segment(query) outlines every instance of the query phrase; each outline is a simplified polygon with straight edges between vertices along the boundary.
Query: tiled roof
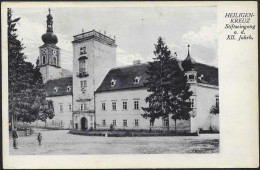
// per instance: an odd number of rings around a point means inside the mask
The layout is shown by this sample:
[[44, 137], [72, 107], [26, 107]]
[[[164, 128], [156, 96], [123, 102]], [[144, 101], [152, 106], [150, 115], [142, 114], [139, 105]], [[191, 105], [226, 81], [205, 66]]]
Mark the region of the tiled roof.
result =
[[[96, 92], [109, 91], [113, 90], [117, 90], [133, 88], [137, 88], [144, 87], [144, 83], [146, 80], [148, 76], [146, 73], [146, 70], [149, 64], [147, 63], [145, 64], [141, 64], [123, 67], [111, 69], [106, 76], [103, 81], [101, 85], [97, 90]], [[140, 77], [140, 82], [135, 84], [134, 81], [136, 77]], [[111, 79], [116, 80], [116, 82], [114, 86], [111, 86], [111, 82], [113, 80]]]
[[[195, 66], [194, 70], [197, 71], [197, 82], [200, 83], [212, 85], [218, 86], [218, 68], [211, 66], [199, 63], [196, 63]], [[201, 75], [203, 75], [203, 76], [200, 80]]]
[[[59, 96], [72, 95], [73, 90], [72, 83], [73, 85], [72, 80], [72, 76], [68, 77], [65, 77], [57, 79], [49, 80], [45, 83], [44, 87], [47, 93], [47, 97]], [[67, 91], [67, 87], [70, 86], [71, 88], [71, 90], [69, 91]], [[57, 90], [57, 92], [55, 92], [55, 87]]]
[[[141, 64], [128, 66], [124, 67], [114, 68], [110, 70], [104, 79], [102, 83], [96, 91], [97, 93], [100, 92], [108, 91], [119, 90], [144, 87], [144, 81], [145, 83], [148, 77], [146, 73], [147, 67], [150, 65], [147, 63], [143, 64]], [[200, 83], [219, 86], [218, 85], [218, 68], [199, 63], [195, 63], [195, 69], [197, 72], [197, 76], [200, 77], [203, 73], [203, 76], [200, 81], [200, 79], [198, 79], [198, 83]], [[133, 80], [137, 77], [141, 77], [139, 83], [135, 84]], [[111, 81], [113, 80], [117, 81], [116, 82], [114, 86], [111, 86]]]

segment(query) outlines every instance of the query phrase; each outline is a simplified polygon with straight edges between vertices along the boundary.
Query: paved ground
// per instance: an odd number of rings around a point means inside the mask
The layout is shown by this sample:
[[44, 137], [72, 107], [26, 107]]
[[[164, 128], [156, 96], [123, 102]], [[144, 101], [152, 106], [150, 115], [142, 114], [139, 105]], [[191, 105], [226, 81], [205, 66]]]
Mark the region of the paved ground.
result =
[[[10, 140], [9, 145], [10, 154], [15, 155], [19, 155], [23, 154], [30, 155], [38, 154], [45, 155], [56, 155], [63, 154], [67, 155], [72, 154], [76, 155], [81, 154], [150, 154], [173, 153], [219, 153], [219, 134], [202, 134], [196, 138], [196, 136], [190, 137], [125, 137], [121, 138], [117, 137], [110, 137], [82, 136], [70, 134], [69, 135], [68, 130], [51, 130], [35, 129], [35, 133], [31, 136], [27, 137], [18, 137], [18, 148], [20, 148], [16, 150], [12, 148], [12, 139]], [[42, 146], [38, 146], [37, 136], [37, 132], [41, 132], [43, 137]]]

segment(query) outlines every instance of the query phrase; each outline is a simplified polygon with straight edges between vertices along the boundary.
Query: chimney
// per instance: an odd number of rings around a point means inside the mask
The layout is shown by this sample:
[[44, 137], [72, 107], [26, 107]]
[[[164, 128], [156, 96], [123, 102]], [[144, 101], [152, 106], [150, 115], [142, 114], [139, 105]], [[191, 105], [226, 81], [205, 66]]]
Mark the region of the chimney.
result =
[[136, 65], [141, 64], [141, 60], [134, 60], [133, 63], [133, 65]]

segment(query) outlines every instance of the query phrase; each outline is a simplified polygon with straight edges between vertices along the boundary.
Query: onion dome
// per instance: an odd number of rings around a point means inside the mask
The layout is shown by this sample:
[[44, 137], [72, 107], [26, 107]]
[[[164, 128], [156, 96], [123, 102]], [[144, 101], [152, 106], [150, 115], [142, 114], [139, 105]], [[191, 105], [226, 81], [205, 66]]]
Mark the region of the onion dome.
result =
[[189, 50], [190, 45], [188, 45], [188, 54], [185, 60], [183, 60], [182, 65], [182, 66], [185, 71], [188, 71], [195, 70], [193, 69], [196, 62], [190, 55]]
[[47, 19], [46, 24], [47, 22], [47, 28], [46, 33], [42, 35], [42, 41], [46, 44], [56, 44], [58, 42], [58, 38], [57, 37], [53, 32], [53, 22], [52, 20], [53, 18], [50, 12], [51, 12], [50, 7], [49, 9], [49, 14], [47, 15]]

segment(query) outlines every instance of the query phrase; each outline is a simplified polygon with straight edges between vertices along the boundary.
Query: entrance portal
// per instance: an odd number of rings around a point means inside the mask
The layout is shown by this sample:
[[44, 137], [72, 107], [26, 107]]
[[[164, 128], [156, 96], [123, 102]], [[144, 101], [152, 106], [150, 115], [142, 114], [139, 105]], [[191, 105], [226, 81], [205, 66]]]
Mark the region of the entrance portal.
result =
[[86, 118], [84, 117], [82, 117], [81, 120], [81, 130], [85, 131], [86, 130], [88, 129], [88, 122]]

